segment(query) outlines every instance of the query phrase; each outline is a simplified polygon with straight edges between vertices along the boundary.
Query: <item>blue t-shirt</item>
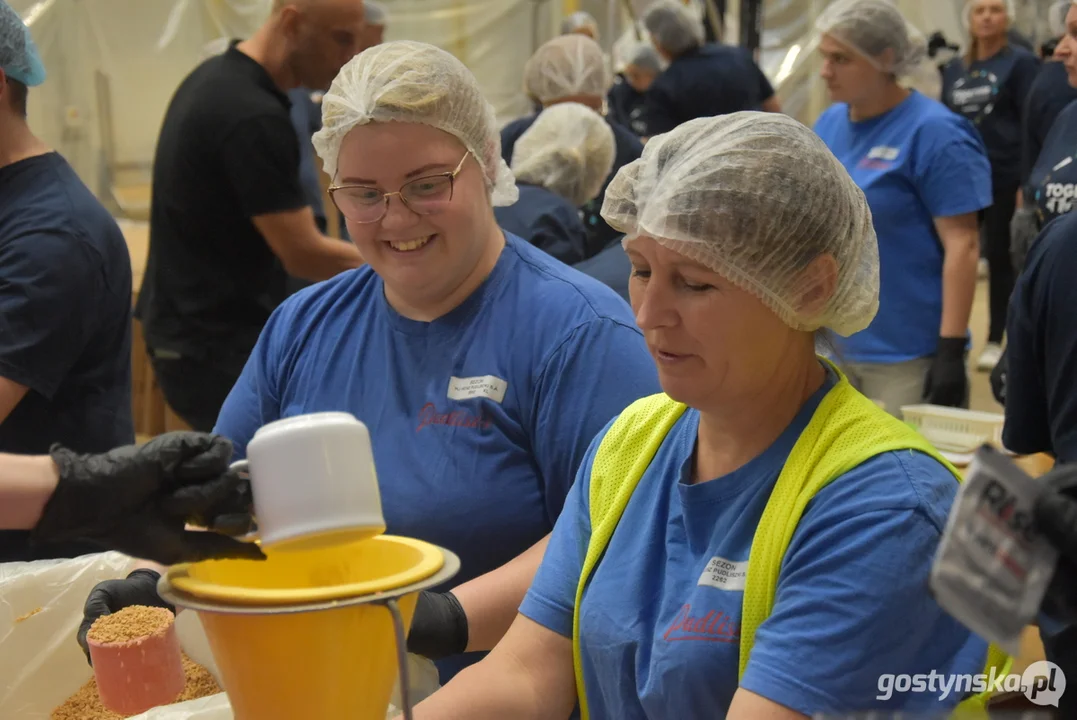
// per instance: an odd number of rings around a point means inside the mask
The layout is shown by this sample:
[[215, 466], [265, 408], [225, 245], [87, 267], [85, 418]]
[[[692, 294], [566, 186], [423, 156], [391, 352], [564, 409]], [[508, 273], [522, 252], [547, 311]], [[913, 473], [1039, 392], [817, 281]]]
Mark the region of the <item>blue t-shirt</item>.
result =
[[[955, 478], [932, 458], [912, 451], [880, 454], [834, 481], [808, 504], [786, 552], [771, 616], [758, 628], [748, 668], [738, 684], [739, 647], [744, 583], [752, 540], [771, 492], [790, 451], [834, 379], [832, 374], [769, 449], [730, 475], [691, 485], [699, 412], [689, 409], [672, 428], [635, 490], [584, 595], [580, 613], [584, 679], [592, 718], [701, 720], [724, 717], [738, 686], [805, 714], [881, 709], [940, 710], [957, 704], [958, 696], [941, 703], [933, 694], [896, 693], [888, 700], [877, 699], [882, 674], [979, 673], [986, 658], [986, 645], [944, 612], [932, 598], [928, 586], [930, 566], [958, 486]], [[589, 502], [590, 471], [599, 438], [590, 447], [521, 613], [562, 636], [571, 637], [576, 589], [590, 535]]]
[[1041, 227], [1058, 217], [1068, 213], [1073, 209], [1077, 190], [1077, 100], [1069, 104], [1058, 116], [1053, 124], [1029, 176], [1026, 193], [1036, 211]]
[[645, 117], [648, 131], [652, 136], [669, 132], [682, 123], [701, 117], [711, 117], [743, 111], [759, 110], [763, 102], [774, 96], [774, 89], [747, 49], [721, 44], [708, 44], [675, 58], [663, 72], [659, 74], [645, 95]]
[[967, 68], [963, 57], [954, 58], [943, 70], [943, 101], [949, 108], [967, 118], [978, 128], [987, 149], [993, 172], [993, 183], [997, 192], [1014, 191], [1019, 187], [1022, 144], [1022, 115], [1029, 91], [1039, 71], [1039, 58], [1021, 47], [1008, 46], [990, 58], [974, 62]]
[[1077, 307], [1077, 213], [1067, 213], [1046, 225], [1029, 252], [1025, 268], [1018, 278], [1010, 302], [1007, 326], [1007, 385], [1003, 442], [1008, 449], [1021, 454], [1051, 453], [1062, 463], [1077, 462]]
[[[260, 426], [280, 418], [321, 411], [346, 411], [365, 423], [370, 431], [388, 532], [445, 546], [461, 557], [462, 569], [452, 582], [457, 585], [505, 564], [545, 536], [555, 523], [589, 442], [612, 417], [637, 398], [658, 391], [657, 372], [630, 310], [612, 291], [508, 233], [505, 248], [489, 278], [457, 308], [433, 322], [412, 321], [396, 313], [385, 299], [382, 279], [366, 266], [296, 293], [276, 310], [268, 322], [242, 374], [222, 408], [215, 430], [233, 440], [237, 457], [245, 457], [246, 445]], [[452, 389], [469, 380], [487, 378], [485, 392], [470, 398]], [[475, 657], [466, 656], [439, 662], [443, 681]]]
[[493, 208], [499, 227], [524, 239], [562, 262], [571, 265], [584, 259], [587, 245], [586, 231], [577, 209], [567, 200], [555, 193], [542, 187], [518, 182], [519, 198], [513, 205]]
[[[47, 153], [0, 167], [0, 375], [29, 389], [0, 426], [0, 453], [43, 454], [56, 441], [80, 453], [99, 453], [134, 441], [131, 396], [131, 332], [132, 276], [129, 251], [119, 226], [58, 153]], [[101, 549], [77, 543], [29, 548], [26, 532], [0, 532], [0, 562], [70, 556]]]
[[632, 271], [631, 263], [620, 241], [616, 240], [608, 247], [596, 255], [575, 265], [576, 269], [596, 279], [610, 287], [628, 302], [630, 302], [629, 291], [629, 282]]
[[[613, 132], [615, 141], [615, 154], [613, 166], [597, 197], [580, 208], [584, 225], [587, 231], [587, 245], [585, 257], [591, 257], [599, 252], [621, 234], [609, 226], [601, 216], [600, 212], [606, 190], [621, 167], [641, 157], [643, 146], [639, 138], [626, 128], [608, 117], [606, 119]], [[512, 121], [501, 130], [502, 155], [506, 163], [510, 165], [515, 143], [534, 122], [537, 114]]]
[[1069, 84], [1067, 70], [1062, 62], [1046, 62], [1042, 66], [1029, 92], [1023, 116], [1024, 120], [1024, 133], [1021, 183], [1026, 185], [1032, 169], [1042, 149], [1054, 121], [1065, 107], [1077, 99], [1077, 89]]
[[916, 91], [887, 114], [852, 123], [846, 103], [834, 104], [816, 122], [815, 130], [866, 195], [878, 241], [880, 268], [880, 297], [878, 313], [868, 328], [848, 338], [837, 338], [837, 345], [846, 360], [858, 362], [895, 363], [932, 355], [936, 350], [941, 322], [943, 249], [933, 218], [955, 216], [978, 211], [992, 204], [991, 168], [982, 142], [972, 123]]
[[640, 92], [630, 85], [620, 73], [614, 78], [614, 83], [607, 95], [607, 103], [609, 116], [612, 120], [629, 129], [639, 137], [649, 137], [645, 114], [645, 94]]

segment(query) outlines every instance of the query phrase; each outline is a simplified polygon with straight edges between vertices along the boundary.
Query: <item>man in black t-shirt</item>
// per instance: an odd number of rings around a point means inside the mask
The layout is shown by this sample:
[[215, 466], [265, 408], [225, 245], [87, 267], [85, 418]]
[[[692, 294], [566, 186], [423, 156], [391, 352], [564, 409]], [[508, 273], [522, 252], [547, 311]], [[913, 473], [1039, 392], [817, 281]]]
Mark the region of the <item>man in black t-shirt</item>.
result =
[[[31, 134], [26, 118], [28, 88], [42, 83], [45, 72], [26, 26], [10, 7], [0, 0], [0, 453], [44, 454], [54, 441], [81, 453], [99, 453], [134, 441], [130, 390], [131, 323], [131, 265], [126, 243], [118, 226], [64, 159]], [[27, 532], [0, 530], [0, 562], [74, 556], [100, 549], [76, 542], [30, 546]]]
[[362, 46], [364, 29], [362, 0], [277, 0], [269, 20], [247, 41], [233, 42], [223, 54], [206, 60], [181, 83], [168, 107], [158, 141], [153, 174], [149, 258], [136, 312], [143, 323], [146, 343], [159, 385], [172, 409], [196, 430], [211, 431], [222, 403], [240, 373], [270, 312], [285, 298], [287, 274], [316, 282], [363, 264], [356, 247], [320, 233], [299, 181], [300, 147], [290, 118], [287, 91], [298, 86], [327, 89], [337, 72]]

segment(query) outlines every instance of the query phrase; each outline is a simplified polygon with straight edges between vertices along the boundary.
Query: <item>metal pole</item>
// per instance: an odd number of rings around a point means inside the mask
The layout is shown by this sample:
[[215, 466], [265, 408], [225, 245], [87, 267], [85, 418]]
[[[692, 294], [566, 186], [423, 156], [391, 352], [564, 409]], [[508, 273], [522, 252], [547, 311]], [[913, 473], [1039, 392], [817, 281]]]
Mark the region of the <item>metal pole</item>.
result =
[[397, 649], [397, 657], [399, 669], [399, 685], [402, 710], [404, 720], [413, 720], [413, 709], [410, 696], [410, 682], [406, 644], [406, 634], [404, 628], [404, 622], [398, 605], [395, 599], [389, 599], [385, 604], [392, 617]]
[[763, 23], [763, 0], [740, 0], [740, 45], [750, 51], [758, 62], [761, 43], [761, 35]]

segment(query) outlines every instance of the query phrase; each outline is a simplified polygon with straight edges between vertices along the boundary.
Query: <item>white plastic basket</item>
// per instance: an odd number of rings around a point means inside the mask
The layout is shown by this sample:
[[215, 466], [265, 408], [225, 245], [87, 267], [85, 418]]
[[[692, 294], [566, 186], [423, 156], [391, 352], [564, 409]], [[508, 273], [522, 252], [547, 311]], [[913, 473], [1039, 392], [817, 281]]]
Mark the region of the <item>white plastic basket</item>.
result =
[[936, 405], [922, 404], [901, 407], [905, 422], [916, 429], [939, 450], [960, 453], [969, 453], [985, 443], [1002, 448], [1002, 431], [1005, 417], [1001, 414], [974, 411]]

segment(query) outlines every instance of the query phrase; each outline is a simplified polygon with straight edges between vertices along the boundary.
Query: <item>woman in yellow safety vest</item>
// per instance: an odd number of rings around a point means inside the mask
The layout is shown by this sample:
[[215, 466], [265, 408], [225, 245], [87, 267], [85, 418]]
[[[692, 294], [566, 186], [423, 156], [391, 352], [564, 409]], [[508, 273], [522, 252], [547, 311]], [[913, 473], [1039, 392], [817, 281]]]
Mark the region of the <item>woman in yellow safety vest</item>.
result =
[[641, 159], [622, 169], [607, 192], [602, 216], [625, 235], [633, 269], [630, 290], [634, 312], [656, 363], [664, 393], [637, 401], [607, 426], [591, 444], [536, 578], [510, 631], [487, 659], [464, 672], [417, 708], [416, 718], [567, 718], [578, 703], [583, 718], [777, 719], [866, 710], [947, 711], [981, 687], [945, 683], [956, 676], [982, 673], [989, 647], [945, 614], [928, 592], [929, 569], [958, 486], [956, 472], [918, 435], [857, 392], [836, 367], [816, 357], [817, 332], [827, 328], [845, 336], [866, 327], [878, 308], [879, 272], [876, 239], [864, 195], [818, 137], [791, 118], [761, 112], [696, 119], [650, 141]]

